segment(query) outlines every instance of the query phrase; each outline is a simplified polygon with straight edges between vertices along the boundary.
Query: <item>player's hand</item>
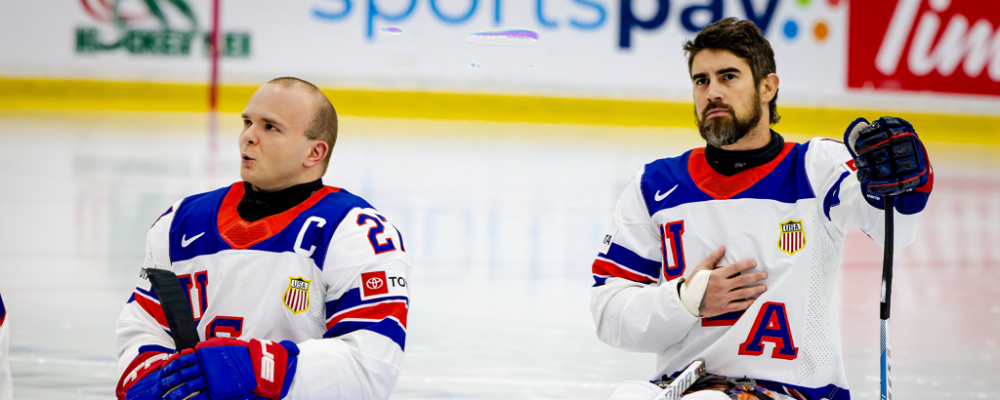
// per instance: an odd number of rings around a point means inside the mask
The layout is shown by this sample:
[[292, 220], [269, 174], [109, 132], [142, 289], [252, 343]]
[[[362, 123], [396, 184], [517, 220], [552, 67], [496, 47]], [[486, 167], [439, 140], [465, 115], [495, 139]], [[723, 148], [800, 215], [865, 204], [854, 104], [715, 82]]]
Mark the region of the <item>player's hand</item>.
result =
[[767, 273], [763, 271], [742, 274], [740, 273], [756, 267], [757, 263], [753, 260], [744, 260], [721, 267], [716, 267], [725, 253], [725, 247], [721, 246], [697, 266], [692, 276], [700, 270], [706, 270], [711, 271], [706, 290], [699, 309], [700, 315], [705, 318], [712, 317], [731, 312], [745, 310], [751, 306], [757, 297], [767, 290], [766, 285], [749, 286], [767, 278]]
[[196, 355], [193, 349], [186, 349], [179, 353], [172, 353], [167, 359], [148, 363], [148, 369], [141, 365], [134, 369], [141, 372], [132, 379], [123, 379], [123, 383], [119, 385], [118, 394], [119, 398], [142, 400], [155, 400], [166, 399], [179, 400], [184, 399], [209, 400], [206, 394], [198, 392], [204, 389], [205, 385]]
[[214, 338], [199, 343], [196, 347], [199, 362], [204, 374], [208, 394], [211, 399], [271, 399], [275, 400], [284, 398], [294, 377], [297, 363], [298, 347], [291, 341], [274, 342], [265, 340], [252, 339], [248, 342], [236, 339], [224, 338]]
[[925, 185], [930, 181], [931, 173], [926, 151], [911, 124], [901, 118], [889, 117], [881, 117], [870, 124], [863, 118], [856, 119], [846, 130], [844, 140], [855, 161], [857, 172], [857, 179], [861, 182], [863, 191], [882, 195], [896, 195], [912, 191]]
[[160, 382], [161, 389], [166, 389], [163, 398], [173, 400], [186, 400], [190, 399], [201, 400], [210, 400], [205, 391], [206, 385], [201, 367], [198, 360], [197, 355], [193, 349], [184, 349], [177, 357], [172, 357], [162, 371], [162, 376]]

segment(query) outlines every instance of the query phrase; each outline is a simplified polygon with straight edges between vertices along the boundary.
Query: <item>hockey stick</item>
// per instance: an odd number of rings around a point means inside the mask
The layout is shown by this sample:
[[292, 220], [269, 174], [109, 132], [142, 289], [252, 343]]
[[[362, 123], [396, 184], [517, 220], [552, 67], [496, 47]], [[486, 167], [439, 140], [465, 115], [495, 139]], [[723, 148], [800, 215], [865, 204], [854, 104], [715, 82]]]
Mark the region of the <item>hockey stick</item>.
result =
[[172, 272], [167, 270], [154, 268], [144, 268], [143, 273], [144, 277], [149, 280], [153, 289], [159, 300], [176, 346], [178, 352], [184, 349], [193, 349], [200, 340], [193, 320], [193, 316], [190, 305], [177, 276]]
[[883, 266], [881, 288], [880, 313], [880, 400], [891, 400], [890, 360], [889, 339], [889, 329], [890, 307], [892, 280], [893, 260], [894, 225], [893, 221], [894, 213], [893, 196], [885, 195], [884, 199], [885, 203], [885, 226]]
[[706, 368], [704, 360], [695, 360], [688, 365], [662, 392], [656, 396], [653, 400], [679, 400], [684, 392], [700, 378], [706, 375]]

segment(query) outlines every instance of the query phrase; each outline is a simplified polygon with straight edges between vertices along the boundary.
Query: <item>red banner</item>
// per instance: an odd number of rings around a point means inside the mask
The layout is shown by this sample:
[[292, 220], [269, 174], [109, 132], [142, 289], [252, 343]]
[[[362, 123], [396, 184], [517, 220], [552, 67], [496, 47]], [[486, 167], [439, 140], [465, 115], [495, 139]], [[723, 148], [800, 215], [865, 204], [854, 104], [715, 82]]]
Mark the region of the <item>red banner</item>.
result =
[[886, 90], [930, 91], [952, 93], [1000, 96], [1000, 0], [881, 0], [877, 1], [852, 1], [849, 6], [848, 59], [848, 87], [853, 88], [868, 88]]

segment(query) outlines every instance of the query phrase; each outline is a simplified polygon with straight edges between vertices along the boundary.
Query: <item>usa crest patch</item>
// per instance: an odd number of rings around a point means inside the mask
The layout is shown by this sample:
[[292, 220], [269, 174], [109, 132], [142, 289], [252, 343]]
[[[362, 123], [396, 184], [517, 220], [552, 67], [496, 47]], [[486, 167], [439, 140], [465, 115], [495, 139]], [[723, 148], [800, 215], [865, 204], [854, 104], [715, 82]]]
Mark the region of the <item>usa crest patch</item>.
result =
[[310, 303], [309, 288], [311, 281], [307, 280], [301, 277], [289, 277], [289, 284], [283, 297], [283, 301], [287, 308], [295, 314], [297, 314], [308, 310]]
[[801, 220], [790, 220], [780, 224], [780, 234], [777, 246], [781, 251], [790, 255], [793, 255], [800, 250], [807, 244], [802, 222]]

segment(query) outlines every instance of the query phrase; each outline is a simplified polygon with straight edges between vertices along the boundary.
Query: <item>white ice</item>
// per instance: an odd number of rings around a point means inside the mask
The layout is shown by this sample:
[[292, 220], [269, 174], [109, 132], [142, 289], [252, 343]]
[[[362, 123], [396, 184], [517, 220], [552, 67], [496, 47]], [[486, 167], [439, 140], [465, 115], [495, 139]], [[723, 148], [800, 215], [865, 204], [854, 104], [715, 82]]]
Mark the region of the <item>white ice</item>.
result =
[[[363, 196], [400, 228], [413, 263], [410, 273], [411, 300], [406, 357], [393, 399], [604, 399], [621, 380], [649, 379], [653, 369], [653, 355], [617, 351], [597, 341], [589, 308], [590, 266], [617, 196], [642, 164], [700, 145], [696, 130], [354, 118], [342, 117], [340, 138], [325, 182]], [[213, 154], [203, 114], [185, 114], [0, 111], [0, 288], [8, 313], [16, 399], [109, 399], [117, 380], [113, 341], [113, 325], [136, 282], [148, 226], [178, 198], [238, 181], [238, 116], [224, 114]], [[1000, 398], [995, 382], [1000, 372], [1000, 177], [996, 163], [977, 164], [969, 160], [995, 158], [998, 148], [929, 144], [937, 173], [936, 189], [921, 224], [920, 240], [897, 257], [893, 303], [892, 335], [894, 396], [905, 399]], [[857, 231], [849, 238], [840, 285], [845, 363], [854, 397], [872, 399], [878, 396], [878, 286], [882, 250]]]

